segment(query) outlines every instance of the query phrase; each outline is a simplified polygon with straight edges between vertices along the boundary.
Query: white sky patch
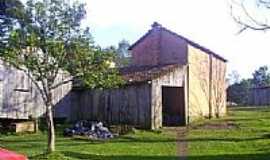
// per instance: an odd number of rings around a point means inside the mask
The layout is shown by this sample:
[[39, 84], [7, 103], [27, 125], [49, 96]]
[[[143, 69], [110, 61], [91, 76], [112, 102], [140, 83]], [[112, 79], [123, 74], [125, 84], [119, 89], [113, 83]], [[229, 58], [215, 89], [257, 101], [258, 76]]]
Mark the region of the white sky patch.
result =
[[150, 29], [150, 25], [155, 21], [159, 22], [165, 27], [198, 43], [212, 50], [229, 60], [228, 65], [228, 73], [232, 70], [237, 70], [243, 78], [250, 77], [252, 72], [260, 66], [270, 64], [270, 44], [270, 33], [247, 31], [239, 35], [236, 34], [240, 29], [233, 20], [230, 14], [230, 8], [229, 4], [230, 0], [144, 0], [80, 0], [87, 3], [87, 18], [85, 24], [90, 26], [96, 43], [104, 47], [117, 44], [120, 40], [125, 39], [132, 43], [138, 39], [146, 32]]

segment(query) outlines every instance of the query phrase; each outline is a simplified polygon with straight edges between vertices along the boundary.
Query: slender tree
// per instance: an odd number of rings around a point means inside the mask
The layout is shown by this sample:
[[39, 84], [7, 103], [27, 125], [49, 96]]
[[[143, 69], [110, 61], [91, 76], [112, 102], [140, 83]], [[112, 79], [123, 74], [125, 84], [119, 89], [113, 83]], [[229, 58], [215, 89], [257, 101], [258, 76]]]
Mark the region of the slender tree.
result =
[[[37, 88], [41, 96], [46, 107], [46, 120], [48, 128], [48, 153], [55, 151], [55, 132], [52, 111], [54, 107], [52, 93], [56, 88], [71, 82], [75, 79], [80, 79], [83, 83], [85, 87], [94, 88], [107, 88], [116, 86], [122, 82], [116, 70], [110, 67], [110, 63], [114, 57], [110, 54], [104, 52], [99, 48], [94, 46], [89, 28], [82, 29], [81, 23], [86, 13], [84, 4], [77, 2], [72, 3], [68, 0], [27, 0], [25, 8], [25, 13], [28, 21], [23, 25], [16, 25], [10, 32], [8, 42], [5, 47], [5, 50], [1, 52], [0, 57], [14, 67], [25, 72], [26, 75], [30, 78]], [[56, 82], [57, 77], [63, 72], [68, 72], [70, 76], [66, 79]]]

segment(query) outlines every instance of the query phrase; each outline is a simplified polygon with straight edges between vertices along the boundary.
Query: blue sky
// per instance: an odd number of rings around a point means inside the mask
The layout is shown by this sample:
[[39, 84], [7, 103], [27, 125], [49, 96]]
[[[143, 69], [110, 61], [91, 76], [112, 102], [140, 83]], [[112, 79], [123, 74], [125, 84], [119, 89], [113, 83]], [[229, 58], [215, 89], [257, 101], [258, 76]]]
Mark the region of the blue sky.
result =
[[84, 0], [87, 4], [87, 18], [85, 22], [86, 25], [90, 26], [96, 43], [104, 47], [111, 45], [116, 45], [120, 40], [125, 39], [132, 43], [134, 42], [150, 29], [150, 25], [155, 21], [159, 22], [165, 27], [178, 33], [212, 50], [228, 59], [228, 71], [237, 70], [240, 74], [242, 78], [250, 77], [252, 72], [261, 65], [268, 65], [270, 56], [270, 33], [261, 32], [247, 31], [239, 35], [236, 34], [239, 29], [239, 27], [235, 24], [230, 15], [229, 0], [181, 0], [126, 0]]
[[[232, 19], [230, 12], [230, 2], [233, 0], [79, 0], [86, 3], [87, 17], [84, 21], [84, 25], [89, 26], [96, 43], [104, 47], [113, 45], [117, 45], [120, 40], [126, 39], [132, 44], [150, 29], [153, 22], [156, 21], [160, 23], [165, 27], [202, 45], [210, 49], [229, 60], [227, 74], [236, 69], [240, 74], [242, 78], [250, 77], [254, 70], [263, 65], [270, 65], [270, 32], [257, 32], [248, 30], [240, 34], [236, 34], [240, 28]], [[250, 4], [257, 0], [245, 0]], [[21, 0], [24, 2], [27, 0]]]

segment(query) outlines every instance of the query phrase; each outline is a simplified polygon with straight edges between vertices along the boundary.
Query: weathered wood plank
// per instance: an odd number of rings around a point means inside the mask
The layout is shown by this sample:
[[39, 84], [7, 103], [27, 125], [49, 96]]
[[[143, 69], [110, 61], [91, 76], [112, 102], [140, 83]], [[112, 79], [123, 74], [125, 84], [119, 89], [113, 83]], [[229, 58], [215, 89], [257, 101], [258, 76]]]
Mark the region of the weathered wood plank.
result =
[[[1, 62], [0, 67], [0, 100], [0, 118], [17, 119], [27, 119], [30, 117], [39, 117], [45, 114], [45, 107], [40, 95], [36, 87], [26, 75], [21, 71], [10, 67]], [[53, 95], [54, 99], [53, 100], [54, 104], [58, 105], [62, 104], [60, 103], [63, 99], [67, 100], [66, 96], [68, 95], [71, 89], [71, 82], [69, 84], [59, 87], [53, 91]], [[56, 79], [56, 83], [67, 77], [69, 75], [60, 72]], [[62, 116], [67, 115], [64, 113], [68, 112], [68, 108], [62, 107], [61, 111], [54, 113], [56, 117], [57, 113]], [[63, 106], [69, 106], [65, 104], [67, 103], [62, 103]], [[67, 109], [67, 111], [64, 110]]]

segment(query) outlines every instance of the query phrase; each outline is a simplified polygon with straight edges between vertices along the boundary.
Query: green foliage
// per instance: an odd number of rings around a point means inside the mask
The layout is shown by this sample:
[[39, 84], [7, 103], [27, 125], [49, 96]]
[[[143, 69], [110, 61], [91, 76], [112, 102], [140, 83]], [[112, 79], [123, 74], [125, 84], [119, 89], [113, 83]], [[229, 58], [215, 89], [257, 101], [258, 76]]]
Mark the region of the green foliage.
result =
[[[111, 67], [114, 57], [112, 54], [104, 52], [100, 49], [94, 46], [91, 34], [88, 28], [82, 28], [81, 23], [86, 14], [85, 5], [76, 1], [72, 3], [68, 0], [28, 0], [25, 7], [21, 10], [25, 18], [19, 19], [15, 16], [8, 13], [4, 13], [7, 17], [17, 19], [17, 24], [9, 30], [7, 34], [0, 35], [2, 40], [6, 38], [6, 42], [3, 50], [0, 50], [0, 58], [12, 66], [23, 71], [33, 82], [41, 95], [43, 101], [46, 106], [46, 117], [48, 129], [48, 152], [53, 152], [55, 149], [54, 126], [52, 110], [53, 105], [53, 90], [78, 78], [88, 88], [107, 88], [116, 87], [123, 82], [118, 74], [117, 70]], [[60, 74], [66, 75], [69, 74], [66, 79], [62, 79], [58, 78]]]
[[131, 57], [121, 57], [117, 56], [116, 61], [117, 66], [120, 67], [125, 67], [130, 65], [131, 63]]
[[240, 74], [235, 70], [233, 70], [233, 72], [232, 70], [230, 74], [229, 72], [228, 78], [229, 82], [228, 80], [229, 84], [238, 83], [240, 82]]
[[238, 103], [236, 104], [244, 105], [248, 104], [249, 94], [250, 89], [254, 87], [258, 87], [269, 86], [270, 84], [270, 74], [269, 70], [267, 66], [264, 66], [260, 67], [256, 70], [254, 72], [251, 79], [242, 79], [239, 83], [238, 80], [235, 81], [235, 78], [232, 77], [239, 77], [238, 75], [234, 76], [229, 76], [232, 78], [229, 80], [234, 81], [234, 83], [229, 86], [227, 90], [227, 100], [231, 102]]
[[125, 40], [123, 40], [118, 43], [117, 54], [117, 61], [116, 61], [118, 66], [120, 67], [124, 67], [129, 65], [131, 62], [131, 56], [129, 50], [128, 50], [130, 46], [129, 42]]
[[252, 86], [252, 81], [251, 79], [247, 79], [247, 80], [244, 79], [239, 82], [240, 83], [235, 83], [229, 86], [227, 90], [227, 99], [229, 102], [233, 102], [239, 105], [244, 105], [248, 104], [249, 92], [249, 91]]
[[269, 70], [267, 66], [261, 66], [263, 67], [259, 67], [259, 69], [255, 70], [253, 74], [253, 82], [252, 82], [254, 87], [261, 87], [270, 85], [270, 74]]
[[106, 88], [115, 87], [122, 83], [117, 71], [117, 70], [110, 67], [110, 62], [114, 60], [114, 56], [112, 54], [104, 52], [97, 47], [95, 47], [88, 27], [85, 29], [81, 28], [81, 22], [85, 16], [86, 12], [83, 3], [76, 2], [70, 5], [68, 0], [27, 0], [25, 8], [25, 13], [28, 20], [25, 26], [19, 26], [11, 31], [9, 38], [7, 49], [0, 55], [2, 59], [17, 68], [23, 70], [28, 73], [32, 80], [36, 82], [41, 82], [42, 86], [39, 87], [43, 95], [46, 97], [46, 90], [52, 89], [62, 84], [53, 84], [58, 74], [62, 71], [69, 71], [73, 77], [81, 79], [88, 88]]
[[129, 50], [128, 50], [130, 46], [129, 42], [125, 40], [123, 40], [119, 42], [118, 47], [112, 46], [108, 47], [103, 50], [106, 52], [108, 52], [114, 55], [115, 57], [114, 61], [116, 65], [116, 67], [121, 68], [121, 67], [125, 67], [129, 65], [130, 65], [131, 61], [131, 56]]
[[18, 0], [0, 0], [0, 52], [4, 50], [7, 42], [8, 37], [11, 31], [14, 27], [15, 26], [21, 24], [19, 23], [23, 24], [23, 21], [27, 19], [25, 19], [24, 8], [23, 4]]

